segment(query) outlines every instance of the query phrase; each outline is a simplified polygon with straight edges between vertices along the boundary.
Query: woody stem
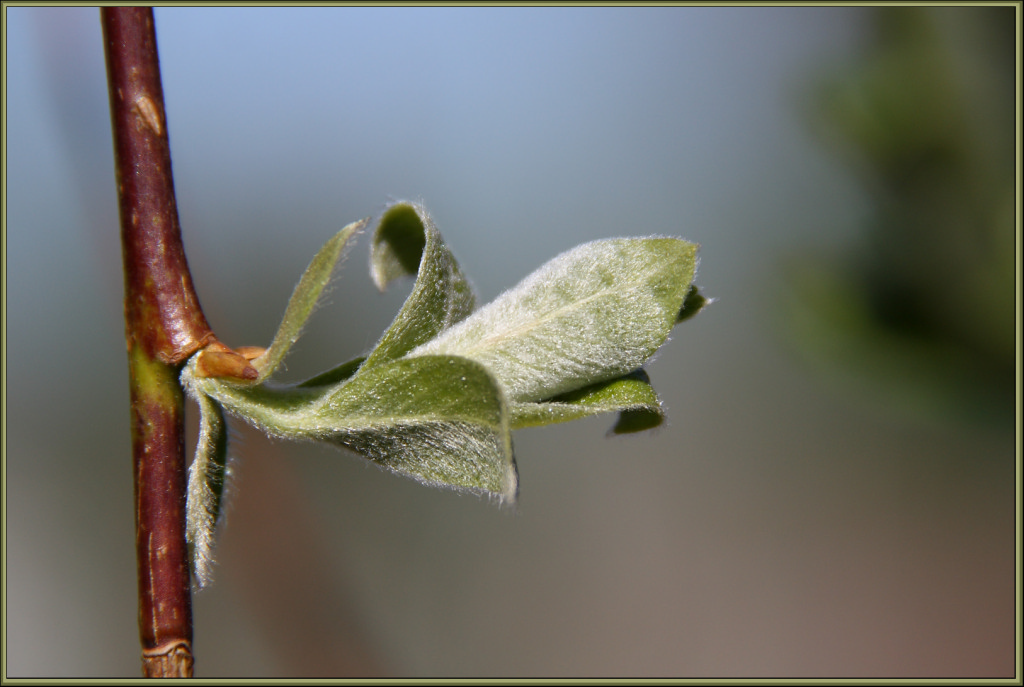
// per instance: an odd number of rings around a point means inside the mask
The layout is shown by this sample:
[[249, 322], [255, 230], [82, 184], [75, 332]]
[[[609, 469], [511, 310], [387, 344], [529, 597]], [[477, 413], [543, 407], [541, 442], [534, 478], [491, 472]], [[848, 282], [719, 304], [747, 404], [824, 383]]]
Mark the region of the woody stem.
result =
[[124, 267], [126, 336], [130, 377], [131, 427], [135, 497], [139, 619], [145, 677], [188, 677], [192, 675], [192, 623], [189, 567], [185, 531], [184, 399], [178, 376], [181, 364], [193, 353], [214, 339], [195, 294], [184, 251], [176, 207], [152, 8], [141, 7], [103, 7], [101, 13], [109, 88]]

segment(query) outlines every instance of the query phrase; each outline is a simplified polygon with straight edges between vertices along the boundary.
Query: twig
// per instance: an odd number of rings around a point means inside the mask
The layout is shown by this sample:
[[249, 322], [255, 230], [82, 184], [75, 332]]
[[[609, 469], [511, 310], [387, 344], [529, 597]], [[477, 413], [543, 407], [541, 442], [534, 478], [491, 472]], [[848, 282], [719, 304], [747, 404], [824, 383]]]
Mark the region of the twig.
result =
[[188, 677], [192, 675], [192, 625], [189, 568], [185, 534], [185, 471], [182, 391], [178, 377], [181, 362], [214, 339], [194, 291], [183, 248], [174, 194], [166, 121], [152, 10], [144, 7], [104, 7], [101, 11], [108, 76], [124, 262], [126, 337], [130, 370], [132, 443], [135, 490], [140, 632], [145, 677]]

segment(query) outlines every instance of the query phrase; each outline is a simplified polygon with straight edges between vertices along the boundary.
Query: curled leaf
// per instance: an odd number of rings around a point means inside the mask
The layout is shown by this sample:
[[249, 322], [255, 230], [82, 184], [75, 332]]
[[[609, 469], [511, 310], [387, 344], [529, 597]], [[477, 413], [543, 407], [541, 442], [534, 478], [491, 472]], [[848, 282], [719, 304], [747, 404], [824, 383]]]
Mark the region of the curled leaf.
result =
[[392, 205], [383, 215], [373, 237], [371, 252], [371, 276], [381, 291], [394, 280], [404, 276], [415, 275], [416, 279], [409, 297], [379, 342], [363, 364], [366, 369], [399, 357], [466, 317], [475, 307], [475, 298], [468, 282], [425, 209], [417, 204], [403, 202]]

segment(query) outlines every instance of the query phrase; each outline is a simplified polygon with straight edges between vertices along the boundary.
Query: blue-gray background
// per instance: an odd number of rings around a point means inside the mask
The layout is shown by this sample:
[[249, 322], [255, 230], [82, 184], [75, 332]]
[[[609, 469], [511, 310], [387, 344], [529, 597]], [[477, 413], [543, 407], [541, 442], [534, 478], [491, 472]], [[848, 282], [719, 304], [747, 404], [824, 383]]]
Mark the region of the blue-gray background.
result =
[[[1014, 440], [1012, 427], [969, 427], [884, 412], [821, 384], [782, 342], [773, 309], [782, 259], [796, 249], [837, 247], [855, 239], [869, 206], [858, 183], [807, 129], [808, 88], [861, 55], [868, 45], [868, 10], [853, 8], [377, 8], [263, 9], [159, 8], [156, 18], [179, 209], [192, 272], [209, 321], [229, 345], [267, 344], [296, 279], [321, 242], [351, 220], [378, 213], [389, 199], [423, 200], [485, 302], [560, 251], [587, 240], [618, 235], [673, 234], [702, 243], [698, 285], [718, 302], [678, 329], [648, 370], [668, 409], [668, 426], [644, 435], [607, 439], [608, 417], [516, 433], [522, 499], [514, 515], [472, 497], [425, 489], [336, 450], [274, 442], [239, 428], [237, 493], [221, 543], [217, 584], [194, 598], [196, 675], [589, 676], [1007, 676], [1014, 668]], [[7, 8], [6, 13], [6, 667], [8, 676], [138, 676], [131, 482], [119, 238], [103, 56], [97, 9]], [[369, 285], [364, 238], [288, 363], [289, 375], [312, 373], [367, 350], [405, 298], [402, 287], [381, 296]]]

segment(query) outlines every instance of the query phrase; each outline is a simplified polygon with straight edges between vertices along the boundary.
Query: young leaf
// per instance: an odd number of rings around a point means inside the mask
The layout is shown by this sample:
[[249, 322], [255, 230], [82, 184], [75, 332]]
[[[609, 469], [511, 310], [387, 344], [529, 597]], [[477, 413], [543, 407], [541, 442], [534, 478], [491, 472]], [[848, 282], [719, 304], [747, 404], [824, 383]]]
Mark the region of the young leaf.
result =
[[227, 479], [227, 432], [223, 410], [216, 401], [202, 394], [196, 394], [189, 391], [200, 407], [200, 430], [194, 459], [189, 468], [186, 517], [186, 536], [189, 547], [196, 587], [201, 589], [209, 585], [212, 580], [214, 538], [215, 530], [221, 516], [225, 484]]
[[271, 345], [262, 355], [250, 362], [258, 372], [257, 382], [263, 381], [275, 371], [290, 348], [298, 338], [302, 329], [328, 284], [350, 238], [363, 228], [369, 220], [365, 219], [347, 225], [325, 244], [315, 256], [301, 278], [290, 299], [278, 330]]
[[668, 238], [622, 239], [588, 242], [551, 260], [511, 290], [429, 342], [413, 350], [409, 355], [458, 355], [478, 361], [493, 373], [512, 402], [538, 401], [594, 383], [614, 379], [638, 369], [666, 339], [679, 314], [695, 272], [697, 245], [680, 239]]
[[352, 449], [381, 466], [428, 484], [495, 496], [504, 501], [515, 501], [517, 479], [511, 444], [508, 414], [502, 390], [484, 367], [467, 359], [448, 356], [423, 356], [396, 360], [368, 370], [364, 367], [349, 379], [327, 386], [274, 388], [266, 385], [244, 385], [217, 378], [195, 377], [191, 361], [183, 373], [191, 388], [220, 402], [226, 410], [276, 437], [325, 441]]
[[415, 274], [416, 278], [412, 291], [402, 308], [375, 348], [362, 365], [368, 370], [384, 362], [396, 359], [467, 316], [475, 307], [475, 298], [469, 284], [425, 209], [421, 205], [403, 202], [392, 205], [383, 215], [374, 234], [371, 251], [371, 275], [380, 290], [397, 278]]
[[[387, 209], [374, 234], [370, 273], [380, 289], [401, 276], [417, 275], [410, 296], [373, 351], [296, 385], [272, 386], [266, 383], [298, 336], [326, 286], [348, 240], [366, 221], [351, 224], [322, 247], [297, 286], [270, 349], [252, 361], [259, 374], [255, 384], [204, 370], [202, 351], [187, 362], [180, 379], [201, 410], [201, 434], [189, 479], [188, 534], [198, 587], [209, 583], [213, 534], [221, 509], [223, 482], [227, 473], [224, 411], [238, 416], [272, 436], [332, 443], [354, 450], [380, 466], [430, 485], [488, 495], [513, 503], [519, 488], [510, 429], [562, 422], [601, 413], [619, 412], [615, 433], [638, 431], [659, 425], [663, 418], [660, 402], [641, 366], [658, 348], [676, 323], [692, 316], [707, 302], [691, 284], [696, 266], [697, 245], [672, 238], [616, 239], [588, 243], [559, 256], [474, 315], [472, 289], [422, 206], [399, 202]], [[227, 350], [249, 361], [247, 354]]]
[[645, 430], [659, 425], [664, 420], [660, 402], [650, 383], [647, 373], [642, 370], [612, 380], [602, 382], [560, 395], [543, 402], [515, 402], [509, 405], [512, 415], [511, 425], [513, 429], [552, 424], [574, 420], [593, 415], [614, 412], [620, 412], [620, 419], [612, 431], [617, 434]]

